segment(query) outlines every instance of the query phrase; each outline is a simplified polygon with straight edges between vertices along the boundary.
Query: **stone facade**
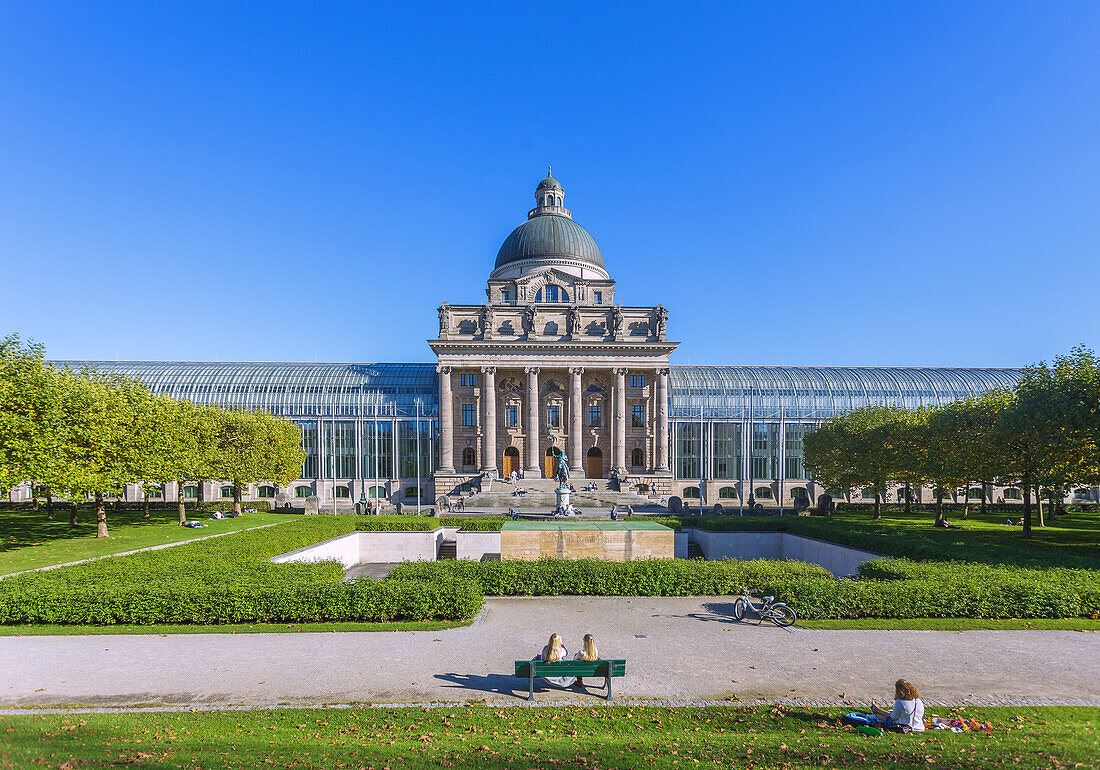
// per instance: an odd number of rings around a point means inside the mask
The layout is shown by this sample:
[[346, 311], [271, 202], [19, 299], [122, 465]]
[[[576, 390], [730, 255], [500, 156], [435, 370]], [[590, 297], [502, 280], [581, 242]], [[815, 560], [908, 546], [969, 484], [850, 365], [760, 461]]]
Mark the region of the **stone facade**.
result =
[[570, 238], [557, 239], [547, 227], [534, 228], [515, 250], [502, 251], [486, 288], [488, 300], [484, 305], [443, 305], [438, 309], [439, 333], [428, 343], [438, 359], [440, 464], [434, 478], [436, 495], [451, 493], [484, 476], [507, 477], [512, 471], [549, 479], [553, 472], [552, 453], [565, 450], [573, 478], [608, 478], [613, 468], [630, 475], [632, 484], [668, 492], [672, 489], [668, 441], [668, 358], [678, 344], [667, 339], [667, 311], [661, 306], [623, 306], [612, 304], [616, 291], [596, 247], [573, 233], [584, 232], [559, 203], [565, 194], [558, 185], [552, 206], [542, 204], [545, 179], [529, 217], [556, 217], [568, 226]]

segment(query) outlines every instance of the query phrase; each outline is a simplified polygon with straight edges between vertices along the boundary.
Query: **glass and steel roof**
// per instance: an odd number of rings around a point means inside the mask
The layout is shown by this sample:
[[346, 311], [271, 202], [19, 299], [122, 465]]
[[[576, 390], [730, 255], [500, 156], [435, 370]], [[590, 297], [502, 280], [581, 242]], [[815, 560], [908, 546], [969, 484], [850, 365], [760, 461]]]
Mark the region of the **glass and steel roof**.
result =
[[[869, 404], [883, 403], [913, 408], [944, 403], [990, 390], [1014, 386], [1023, 370], [1017, 369], [710, 366], [672, 366], [670, 377], [671, 419], [699, 419], [724, 420], [758, 419], [820, 420]], [[154, 392], [199, 403], [262, 410], [285, 416], [415, 416], [419, 399], [421, 416], [438, 415], [438, 384], [434, 364], [360, 364], [160, 362], [58, 361], [53, 365], [79, 368], [86, 365], [140, 379]]]
[[926, 368], [675, 366], [670, 371], [671, 419], [700, 419], [700, 409], [705, 419], [748, 419], [751, 415], [753, 419], [797, 419], [820, 420], [870, 404], [887, 404], [913, 408], [945, 403], [995, 389], [1012, 387], [1021, 375], [1022, 369]]
[[257, 409], [285, 416], [368, 416], [379, 415], [416, 416], [418, 399], [420, 416], [435, 416], [438, 404], [437, 377], [434, 365], [390, 363], [364, 364], [165, 362], [65, 361], [55, 361], [52, 365], [79, 368], [85, 365], [139, 379], [153, 392], [202, 404]]

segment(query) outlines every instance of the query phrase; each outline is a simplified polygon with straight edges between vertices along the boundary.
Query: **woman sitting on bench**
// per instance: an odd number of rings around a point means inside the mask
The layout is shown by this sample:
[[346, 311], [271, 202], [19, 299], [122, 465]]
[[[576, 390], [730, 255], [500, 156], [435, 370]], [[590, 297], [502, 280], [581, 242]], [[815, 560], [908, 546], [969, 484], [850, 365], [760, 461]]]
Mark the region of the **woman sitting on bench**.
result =
[[[582, 651], [577, 653], [573, 658], [577, 660], [583, 660], [589, 662], [599, 660], [599, 654], [592, 634], [586, 634], [583, 638], [583, 646]], [[583, 677], [576, 677], [575, 687], [583, 688]]]
[[[560, 637], [557, 633], [553, 633], [549, 638], [548, 642], [540, 654], [536, 659], [545, 662], [556, 662], [567, 659], [568, 651], [564, 646]], [[543, 677], [547, 682], [562, 688], [567, 688], [573, 685], [576, 681], [576, 677]]]

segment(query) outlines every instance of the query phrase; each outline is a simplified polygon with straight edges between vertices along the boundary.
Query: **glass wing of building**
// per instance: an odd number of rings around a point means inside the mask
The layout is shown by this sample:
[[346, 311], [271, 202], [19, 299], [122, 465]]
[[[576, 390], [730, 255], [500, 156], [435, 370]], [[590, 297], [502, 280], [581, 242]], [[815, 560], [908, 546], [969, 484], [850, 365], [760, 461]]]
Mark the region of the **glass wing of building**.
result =
[[361, 364], [159, 362], [59, 361], [52, 364], [76, 369], [86, 366], [139, 379], [155, 393], [203, 404], [259, 410], [286, 417], [369, 416], [386, 415], [399, 417], [436, 417], [438, 405], [437, 376], [434, 365], [393, 363]]

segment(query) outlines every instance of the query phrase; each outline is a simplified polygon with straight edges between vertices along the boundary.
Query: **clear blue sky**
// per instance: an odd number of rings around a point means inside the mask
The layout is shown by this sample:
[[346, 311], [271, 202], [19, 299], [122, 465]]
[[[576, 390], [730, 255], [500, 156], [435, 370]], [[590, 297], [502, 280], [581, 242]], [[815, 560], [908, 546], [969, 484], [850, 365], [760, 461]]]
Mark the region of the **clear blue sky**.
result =
[[1100, 5], [1094, 2], [875, 2], [858, 3], [595, 4], [591, 3], [5, 3], [0, 13], [0, 329], [39, 339], [52, 357], [211, 360], [427, 361], [439, 302], [481, 302], [497, 248], [531, 206], [533, 188], [551, 162], [577, 220], [596, 236], [624, 304], [666, 304], [678, 363], [869, 365], [1020, 365], [1100, 337]]

